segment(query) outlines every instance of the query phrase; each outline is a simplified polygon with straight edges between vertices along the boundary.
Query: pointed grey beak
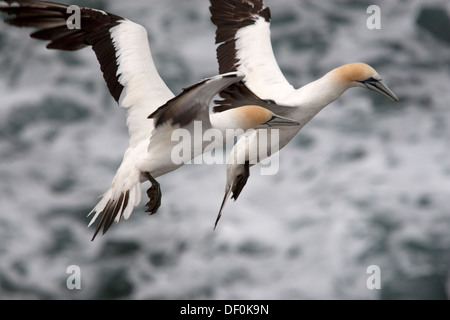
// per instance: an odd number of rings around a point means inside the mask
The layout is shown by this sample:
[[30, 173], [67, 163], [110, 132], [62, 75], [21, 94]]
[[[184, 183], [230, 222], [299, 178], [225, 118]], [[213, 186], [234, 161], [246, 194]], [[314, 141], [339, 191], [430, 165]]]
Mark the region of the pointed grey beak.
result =
[[388, 87], [382, 80], [375, 80], [371, 81], [364, 81], [363, 84], [369, 89], [377, 92], [383, 95], [392, 101], [397, 103], [400, 101], [397, 97]]
[[277, 127], [288, 126], [296, 126], [300, 125], [300, 123], [294, 120], [276, 115], [274, 114], [268, 121], [258, 126], [257, 128]]

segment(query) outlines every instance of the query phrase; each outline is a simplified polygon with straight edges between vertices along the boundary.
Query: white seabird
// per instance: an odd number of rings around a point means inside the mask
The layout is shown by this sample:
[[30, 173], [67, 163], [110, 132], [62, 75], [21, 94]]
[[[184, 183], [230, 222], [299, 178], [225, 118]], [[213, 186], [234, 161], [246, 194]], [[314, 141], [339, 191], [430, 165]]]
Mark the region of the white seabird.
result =
[[[0, 11], [13, 15], [5, 21], [11, 25], [39, 28], [30, 37], [50, 41], [46, 48], [72, 51], [91, 46], [97, 57], [110, 93], [120, 106], [126, 108], [130, 139], [121, 164], [114, 178], [110, 189], [103, 194], [102, 198], [89, 215], [94, 214], [89, 226], [101, 215], [92, 241], [103, 226], [103, 234], [107, 231], [114, 221], [119, 222], [122, 217], [128, 220], [134, 208], [141, 202], [141, 182], [150, 181], [152, 185], [147, 193], [150, 198], [147, 212], [155, 213], [161, 204], [161, 192], [157, 177], [179, 168], [183, 164], [174, 164], [171, 160], [171, 132], [180, 127], [192, 130], [193, 121], [201, 121], [203, 130], [212, 128], [222, 131], [229, 129], [246, 129], [262, 127], [299, 125], [296, 121], [278, 116], [266, 109], [259, 107], [257, 103], [236, 108], [219, 113], [209, 114], [209, 103], [216, 94], [226, 87], [241, 80], [244, 76], [239, 72], [232, 72], [206, 79], [186, 89], [176, 98], [158, 74], [152, 58], [145, 28], [140, 25], [116, 15], [90, 8], [80, 8], [81, 23], [80, 28], [69, 29], [66, 22], [71, 15], [67, 5], [43, 1], [23, 0], [5, 0], [10, 6], [0, 7]], [[203, 152], [204, 145], [194, 150], [190, 156], [195, 157]]]
[[[264, 6], [263, 0], [210, 0], [211, 21], [217, 26], [216, 32], [217, 56], [220, 73], [235, 71], [243, 72], [246, 76], [243, 81], [246, 87], [239, 85], [232, 85], [220, 94], [225, 100], [221, 102], [220, 110], [238, 106], [243, 102], [248, 103], [252, 96], [250, 90], [262, 99], [271, 100], [274, 104], [266, 107], [283, 116], [297, 120], [301, 126], [280, 129], [280, 142], [267, 151], [268, 156], [284, 147], [303, 127], [307, 123], [326, 106], [337, 99], [348, 89], [354, 87], [366, 88], [382, 94], [394, 102], [398, 102], [398, 98], [387, 86], [376, 71], [366, 63], [353, 63], [344, 65], [329, 72], [321, 78], [296, 90], [286, 79], [277, 64], [272, 48], [270, 34], [271, 13], [269, 8]], [[258, 143], [258, 130], [251, 135], [242, 137], [236, 144], [230, 154], [227, 167], [227, 179], [224, 198], [216, 222], [216, 227], [229, 194], [236, 201], [246, 183], [250, 173], [249, 168], [265, 158], [257, 154], [248, 152], [255, 149], [250, 145]], [[237, 158], [244, 157], [246, 161], [240, 164], [232, 160], [239, 154], [243, 154]]]

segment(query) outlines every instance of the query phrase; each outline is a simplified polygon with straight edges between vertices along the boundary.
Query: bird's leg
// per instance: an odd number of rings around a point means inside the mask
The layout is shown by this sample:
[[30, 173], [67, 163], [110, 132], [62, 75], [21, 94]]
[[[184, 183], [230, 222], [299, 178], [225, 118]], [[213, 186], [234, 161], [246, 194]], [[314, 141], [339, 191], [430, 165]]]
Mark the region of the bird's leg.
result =
[[150, 212], [151, 215], [157, 212], [161, 204], [161, 199], [162, 195], [160, 185], [152, 176], [149, 172], [145, 172], [145, 175], [147, 178], [151, 183], [151, 187], [147, 190], [147, 194], [150, 200], [146, 205], [147, 209], [146, 212]]

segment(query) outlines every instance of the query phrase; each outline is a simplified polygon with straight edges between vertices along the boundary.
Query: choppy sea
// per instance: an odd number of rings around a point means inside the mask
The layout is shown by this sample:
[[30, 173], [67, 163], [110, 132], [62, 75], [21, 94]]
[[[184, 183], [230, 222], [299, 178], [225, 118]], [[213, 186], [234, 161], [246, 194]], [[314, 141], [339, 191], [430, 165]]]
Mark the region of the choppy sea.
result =
[[[217, 230], [212, 229], [223, 196], [226, 165], [187, 165], [159, 179], [163, 193], [163, 203], [157, 215], [148, 216], [142, 205], [136, 209], [130, 219], [112, 227], [108, 233], [91, 242], [93, 228], [87, 228], [87, 215], [110, 184], [129, 142], [124, 111], [118, 107], [106, 88], [94, 53], [89, 49], [71, 53], [46, 50], [44, 42], [28, 39], [29, 30], [15, 29], [0, 22], [0, 299], [448, 299], [450, 291], [450, 6], [448, 0], [366, 1], [265, 0], [272, 12], [272, 37], [277, 59], [288, 80], [298, 88], [342, 64], [359, 61], [368, 63], [376, 69], [402, 102], [395, 104], [376, 94], [362, 89], [351, 89], [312, 120], [280, 154], [280, 167], [277, 175], [263, 176], [254, 166], [248, 183], [237, 202], [229, 202]], [[217, 74], [214, 39], [215, 28], [210, 21], [208, 0], [74, 1], [75, 4], [103, 9], [142, 24], [147, 28], [153, 57], [160, 73], [174, 93], [203, 78]], [[381, 10], [380, 29], [369, 29], [367, 7], [377, 4]], [[81, 290], [67, 288], [68, 266], [79, 266]], [[379, 281], [379, 286], [371, 289], [368, 281]], [[378, 266], [375, 273], [368, 273], [369, 266]]]

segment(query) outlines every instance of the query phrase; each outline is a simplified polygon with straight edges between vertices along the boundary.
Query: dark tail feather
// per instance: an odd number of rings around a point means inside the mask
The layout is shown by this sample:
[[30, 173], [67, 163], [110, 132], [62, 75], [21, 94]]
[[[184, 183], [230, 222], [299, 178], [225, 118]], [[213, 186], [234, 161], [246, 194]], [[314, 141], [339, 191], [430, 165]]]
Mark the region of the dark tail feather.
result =
[[103, 226], [103, 235], [107, 232], [120, 212], [120, 219], [124, 211], [128, 204], [129, 195], [129, 191], [126, 192], [121, 194], [118, 200], [110, 200], [105, 207], [102, 212], [101, 218], [97, 226], [91, 241], [93, 241]]
[[215, 230], [220, 219], [221, 218], [223, 209], [225, 205], [230, 194], [231, 192], [232, 194], [231, 198], [235, 201], [237, 200], [244, 187], [245, 186], [250, 175], [250, 170], [249, 161], [246, 161], [244, 166], [244, 170], [245, 169], [243, 174], [237, 176], [236, 179], [233, 184], [232, 187], [228, 187], [228, 188], [225, 193], [218, 215], [215, 222], [214, 230]]

